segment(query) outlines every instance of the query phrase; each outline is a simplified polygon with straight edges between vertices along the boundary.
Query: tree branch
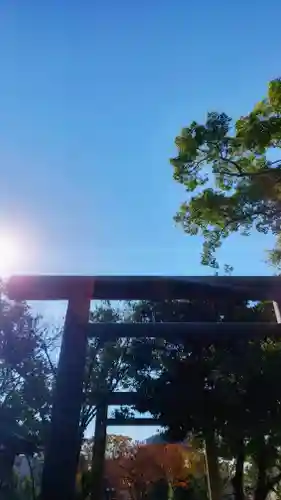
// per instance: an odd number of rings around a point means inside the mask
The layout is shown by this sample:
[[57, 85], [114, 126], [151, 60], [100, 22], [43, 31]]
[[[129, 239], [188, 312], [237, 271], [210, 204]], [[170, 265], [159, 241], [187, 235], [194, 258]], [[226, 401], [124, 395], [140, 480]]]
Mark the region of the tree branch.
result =
[[49, 354], [47, 346], [44, 340], [43, 340], [41, 344], [41, 346], [44, 352], [46, 357], [51, 371], [54, 377], [56, 377], [57, 373], [57, 372], [56, 368], [51, 359]]
[[281, 159], [280, 159], [270, 162], [270, 166], [274, 165], [278, 163], [281, 163]]
[[[271, 168], [264, 168], [261, 170], [257, 172], [243, 172], [243, 171], [240, 165], [235, 161], [220, 154], [219, 157], [224, 162], [232, 164], [238, 171], [238, 173], [234, 173], [226, 171], [219, 172], [232, 177], [239, 177], [243, 178], [248, 177], [257, 177], [272, 172]], [[281, 162], [281, 160], [277, 160], [273, 162], [270, 162], [270, 167], [275, 164]], [[272, 170], [275, 172], [276, 172], [276, 170]]]
[[233, 176], [244, 177], [245, 175], [242, 170], [241, 166], [235, 161], [229, 158], [227, 158], [222, 155], [219, 156], [221, 160], [231, 164], [238, 170], [239, 174], [232, 174]]
[[[253, 220], [260, 216], [265, 216], [267, 215], [265, 210], [259, 210], [261, 211], [257, 211], [250, 214], [241, 214], [241, 216], [230, 220], [226, 223], [223, 229], [223, 230], [227, 229], [228, 226], [232, 224], [239, 223], [239, 225], [243, 224], [247, 222], [247, 219], [249, 219], [249, 223]], [[272, 219], [274, 217], [281, 216], [281, 211], [277, 211], [271, 215]], [[227, 217], [227, 214], [225, 214], [225, 217]]]

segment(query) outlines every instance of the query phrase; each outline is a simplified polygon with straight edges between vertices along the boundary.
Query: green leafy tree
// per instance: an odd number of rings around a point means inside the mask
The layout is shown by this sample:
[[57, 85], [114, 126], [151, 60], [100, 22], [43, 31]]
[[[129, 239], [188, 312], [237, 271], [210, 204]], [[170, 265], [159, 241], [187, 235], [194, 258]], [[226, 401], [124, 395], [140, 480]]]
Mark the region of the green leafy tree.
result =
[[[58, 353], [61, 336], [61, 331], [54, 331], [50, 328], [43, 328], [41, 318], [34, 317], [29, 307], [24, 303], [19, 303], [7, 300], [3, 288], [0, 305], [0, 437], [10, 434], [10, 473], [15, 454], [25, 452], [30, 438], [35, 439], [38, 444], [43, 445], [47, 439], [51, 415], [52, 392], [56, 379]], [[81, 440], [86, 429], [95, 416], [96, 408], [92, 398], [92, 394], [117, 390], [120, 385], [125, 386], [128, 367], [123, 363], [123, 357], [126, 351], [126, 342], [119, 340], [105, 344], [101, 339], [89, 339], [86, 363], [84, 385], [84, 401], [81, 413]], [[108, 303], [103, 303], [91, 313], [91, 322], [102, 321], [108, 322], [120, 321], [127, 312], [124, 308], [121, 313], [118, 308], [114, 308]], [[26, 445], [19, 446], [26, 439]]]
[[[84, 401], [81, 413], [81, 430], [83, 434], [86, 429], [96, 415], [97, 405], [93, 405], [93, 395], [97, 394], [101, 395], [118, 390], [126, 388], [129, 382], [128, 375], [128, 366], [125, 361], [128, 344], [127, 340], [119, 339], [105, 343], [102, 338], [90, 338], [88, 344], [84, 385]], [[111, 322], [126, 321], [127, 313], [126, 309], [122, 308], [115, 308], [108, 302], [104, 302], [91, 313], [90, 322]]]
[[[164, 341], [137, 341], [132, 352], [132, 368], [136, 374], [135, 379], [140, 398], [137, 408], [141, 411], [149, 411], [160, 419], [173, 439], [180, 440], [191, 434], [206, 440], [211, 487], [216, 499], [221, 497], [222, 489], [219, 473], [219, 458], [235, 459], [235, 470], [233, 484], [236, 500], [244, 499], [244, 465], [250, 456], [258, 471], [254, 488], [256, 500], [264, 500], [268, 493], [280, 482], [280, 433], [279, 428], [281, 391], [279, 385], [273, 382], [279, 379], [281, 367], [280, 344], [267, 340], [262, 341], [237, 338], [234, 342], [223, 337], [220, 341], [196, 342], [175, 338], [175, 344]], [[208, 302], [201, 302], [201, 311], [199, 301], [168, 301], [164, 303], [144, 303], [136, 307], [135, 318], [139, 321], [229, 321], [264, 321], [268, 319], [269, 311], [263, 311], [260, 306], [250, 307], [245, 303], [237, 303], [231, 310], [229, 304], [222, 302], [215, 308]]]
[[[135, 447], [135, 444], [131, 438], [123, 435], [107, 434], [106, 451], [106, 458], [117, 459], [121, 457], [125, 457], [134, 451]], [[81, 450], [81, 454], [85, 462], [88, 470], [92, 465], [92, 453], [94, 442], [94, 438], [88, 438], [83, 441]]]
[[1, 284], [0, 309], [0, 449], [0, 488], [1, 494], [13, 495], [13, 464], [16, 455], [23, 453], [31, 457], [41, 443], [46, 435], [49, 422], [51, 397], [50, 370], [41, 348], [42, 334], [38, 318], [35, 318], [26, 304], [9, 301], [5, 295], [3, 284]]
[[257, 104], [251, 112], [234, 122], [224, 113], [210, 112], [204, 125], [193, 121], [188, 127], [184, 128], [175, 140], [178, 153], [171, 161], [174, 169], [174, 179], [184, 186], [187, 196], [175, 218], [182, 226], [185, 232], [190, 235], [200, 235], [204, 238], [202, 257], [202, 263], [217, 268], [218, 264], [215, 254], [224, 239], [233, 233], [247, 235], [254, 229], [263, 234], [272, 233], [276, 238], [276, 247], [268, 253], [273, 265], [279, 265], [281, 261], [281, 238], [280, 234], [281, 212], [281, 120], [281, 79], [270, 81], [267, 97]]
[[49, 419], [51, 401], [50, 396], [50, 370], [41, 352], [41, 332], [38, 319], [34, 317], [26, 304], [11, 302], [2, 294], [0, 301], [0, 387], [1, 394], [0, 399], [0, 421], [4, 426], [8, 424], [11, 426], [20, 424], [30, 436], [37, 436]]

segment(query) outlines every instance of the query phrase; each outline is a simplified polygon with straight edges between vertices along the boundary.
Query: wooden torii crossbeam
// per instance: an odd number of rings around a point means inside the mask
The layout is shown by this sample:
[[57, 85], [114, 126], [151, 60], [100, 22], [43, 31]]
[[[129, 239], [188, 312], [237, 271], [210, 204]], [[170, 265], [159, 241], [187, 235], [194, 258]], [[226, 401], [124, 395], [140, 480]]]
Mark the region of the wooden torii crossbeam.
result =
[[110, 300], [143, 300], [180, 299], [216, 296], [216, 297], [235, 296], [243, 297], [250, 300], [280, 300], [280, 291], [281, 277], [255, 276], [232, 277], [224, 276], [132, 276], [60, 276], [44, 275], [42, 276], [15, 276], [11, 278], [8, 285], [11, 297], [24, 300], [70, 300], [74, 291], [76, 295], [84, 290], [91, 294], [91, 299]]
[[[106, 340], [118, 337], [166, 337], [175, 339], [185, 336], [201, 341], [205, 337], [211, 338], [224, 335], [265, 335], [281, 336], [280, 324], [224, 323], [223, 327], [218, 323], [166, 323], [145, 325], [139, 324], [89, 324], [90, 301], [95, 299], [122, 300], [155, 300], [205, 298], [215, 299], [222, 298], [231, 300], [237, 297], [252, 300], [269, 300], [280, 302], [281, 286], [281, 277], [208, 277], [116, 276], [85, 277], [77, 276], [18, 276], [11, 278], [7, 286], [9, 298], [16, 300], [68, 300], [68, 305], [60, 354], [53, 404], [51, 428], [45, 456], [41, 496], [41, 500], [73, 500], [75, 489], [75, 478], [80, 448], [79, 421], [83, 395], [82, 391], [87, 341], [89, 335], [102, 337]], [[96, 417], [96, 454], [100, 459], [104, 453], [107, 423], [120, 425], [120, 420], [111, 421], [107, 416], [107, 405], [102, 405]], [[103, 460], [97, 460], [94, 499], [101, 500], [102, 490]]]

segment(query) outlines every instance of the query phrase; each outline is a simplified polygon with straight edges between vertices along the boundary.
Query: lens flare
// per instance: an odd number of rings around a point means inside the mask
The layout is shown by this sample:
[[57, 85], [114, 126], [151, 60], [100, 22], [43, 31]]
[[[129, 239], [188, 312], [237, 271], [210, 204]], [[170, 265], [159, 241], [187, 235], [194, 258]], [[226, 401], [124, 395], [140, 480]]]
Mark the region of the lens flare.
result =
[[15, 272], [16, 268], [19, 263], [19, 248], [17, 243], [13, 237], [7, 234], [1, 234], [0, 237], [0, 277], [7, 277]]

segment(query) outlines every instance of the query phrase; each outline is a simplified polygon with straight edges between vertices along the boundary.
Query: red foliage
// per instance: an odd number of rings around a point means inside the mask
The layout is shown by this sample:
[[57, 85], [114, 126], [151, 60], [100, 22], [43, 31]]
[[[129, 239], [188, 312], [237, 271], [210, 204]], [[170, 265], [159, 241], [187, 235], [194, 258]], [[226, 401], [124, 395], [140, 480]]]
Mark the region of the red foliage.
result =
[[163, 479], [173, 485], [184, 484], [186, 487], [189, 468], [185, 459], [186, 453], [181, 445], [172, 444], [168, 445], [142, 445], [131, 447], [127, 454], [116, 458], [106, 460], [106, 477], [111, 486], [118, 492], [129, 491], [132, 498], [138, 497], [134, 493], [147, 490], [151, 484]]

